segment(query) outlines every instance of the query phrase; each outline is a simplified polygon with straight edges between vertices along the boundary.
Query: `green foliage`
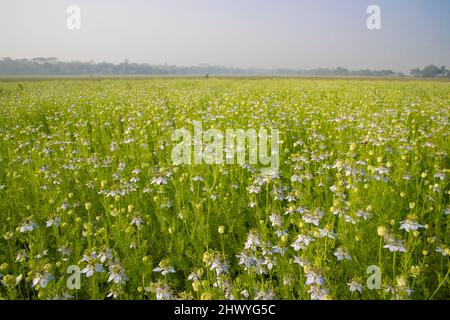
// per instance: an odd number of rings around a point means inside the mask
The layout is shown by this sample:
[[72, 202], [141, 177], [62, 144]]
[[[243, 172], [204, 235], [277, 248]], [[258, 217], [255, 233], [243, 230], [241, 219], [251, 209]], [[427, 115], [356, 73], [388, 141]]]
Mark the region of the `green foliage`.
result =
[[[6, 299], [47, 299], [72, 297], [76, 299], [156, 299], [171, 298], [220, 299], [229, 298], [326, 299], [431, 299], [449, 297], [449, 148], [450, 85], [446, 82], [325, 80], [154, 79], [150, 80], [40, 81], [0, 83], [0, 296]], [[192, 120], [202, 121], [203, 127], [221, 129], [278, 128], [281, 136], [279, 175], [261, 176], [257, 171], [236, 165], [192, 165], [174, 166], [171, 161], [172, 135], [175, 128], [192, 128]], [[371, 264], [381, 267], [381, 289], [369, 290], [366, 285], [367, 269]], [[69, 289], [66, 284], [70, 264], [83, 270], [80, 290]]]

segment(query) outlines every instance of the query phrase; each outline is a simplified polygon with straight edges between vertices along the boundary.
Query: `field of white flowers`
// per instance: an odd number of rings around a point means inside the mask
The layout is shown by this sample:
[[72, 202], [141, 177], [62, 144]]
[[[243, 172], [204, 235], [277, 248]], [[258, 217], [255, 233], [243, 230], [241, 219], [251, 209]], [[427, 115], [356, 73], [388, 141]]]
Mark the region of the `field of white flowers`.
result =
[[[450, 82], [427, 81], [321, 80], [284, 79], [133, 79], [127, 80], [72, 80], [12, 81], [0, 83], [0, 299], [450, 299], [450, 206], [449, 202], [450, 140]], [[255, 165], [174, 165], [171, 159], [173, 131], [179, 128], [191, 128], [193, 121], [201, 121], [204, 128], [259, 128], [278, 129], [280, 134], [279, 171], [263, 175]]]

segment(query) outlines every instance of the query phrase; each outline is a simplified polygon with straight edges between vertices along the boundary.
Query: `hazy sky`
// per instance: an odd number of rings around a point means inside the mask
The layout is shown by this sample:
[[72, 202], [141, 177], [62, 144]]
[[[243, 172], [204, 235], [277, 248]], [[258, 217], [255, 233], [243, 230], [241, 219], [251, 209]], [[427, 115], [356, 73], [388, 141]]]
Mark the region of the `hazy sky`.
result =
[[[287, 68], [346, 67], [352, 69], [366, 68], [408, 71], [412, 68], [432, 63], [450, 67], [450, 0], [228, 0], [34, 0], [0, 0], [0, 57], [27, 58], [42, 56], [54, 56], [64, 60], [88, 60], [118, 62], [128, 59], [134, 62], [147, 62], [153, 64], [197, 65], [202, 63], [242, 67]], [[367, 8], [371, 3], [381, 6], [382, 30], [370, 31], [366, 28]], [[69, 5], [78, 5], [81, 9], [81, 30], [69, 30], [66, 25], [68, 15], [65, 11]]]

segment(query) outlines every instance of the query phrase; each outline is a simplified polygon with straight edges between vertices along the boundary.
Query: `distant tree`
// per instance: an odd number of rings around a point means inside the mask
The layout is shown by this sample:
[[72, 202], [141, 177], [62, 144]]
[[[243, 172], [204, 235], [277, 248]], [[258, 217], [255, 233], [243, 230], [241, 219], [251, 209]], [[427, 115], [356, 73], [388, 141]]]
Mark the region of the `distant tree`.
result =
[[411, 70], [410, 73], [413, 76], [422, 76], [422, 72], [420, 68], [415, 68]]
[[345, 76], [349, 75], [349, 73], [348, 69], [340, 67], [337, 67], [334, 71], [335, 75], [341, 76]]
[[423, 69], [421, 73], [423, 77], [436, 77], [440, 75], [441, 69], [437, 67], [434, 65], [429, 65]]
[[380, 72], [382, 76], [391, 76], [395, 75], [395, 72], [391, 70], [383, 70]]

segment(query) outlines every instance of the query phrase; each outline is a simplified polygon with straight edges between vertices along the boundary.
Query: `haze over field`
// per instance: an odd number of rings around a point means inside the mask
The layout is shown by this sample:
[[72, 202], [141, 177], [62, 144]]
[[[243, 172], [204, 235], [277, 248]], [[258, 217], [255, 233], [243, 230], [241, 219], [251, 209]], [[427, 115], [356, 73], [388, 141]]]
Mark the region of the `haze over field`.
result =
[[[306, 69], [342, 66], [351, 69], [389, 69], [406, 72], [413, 68], [430, 64], [450, 66], [450, 18], [450, 2], [443, 0], [428, 1], [420, 0], [378, 0], [362, 1], [300, 0], [264, 1], [248, 0], [236, 1], [176, 0], [127, 1], [47, 0], [43, 1], [3, 0], [0, 4], [0, 57], [23, 58], [46, 57], [57, 57], [62, 60], [107, 61], [118, 63], [128, 59], [134, 62], [157, 64], [196, 65], [203, 64], [222, 65], [246, 68], [299, 68]], [[381, 7], [381, 30], [368, 30], [366, 26], [367, 15], [366, 10], [371, 3]], [[69, 5], [78, 5], [81, 10], [81, 30], [69, 30], [66, 25], [68, 15], [66, 11]]]

